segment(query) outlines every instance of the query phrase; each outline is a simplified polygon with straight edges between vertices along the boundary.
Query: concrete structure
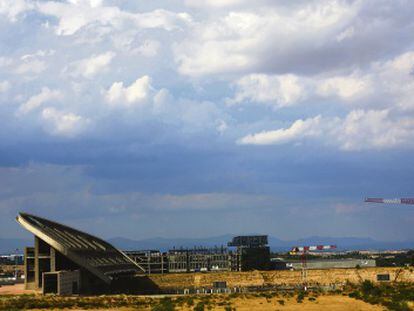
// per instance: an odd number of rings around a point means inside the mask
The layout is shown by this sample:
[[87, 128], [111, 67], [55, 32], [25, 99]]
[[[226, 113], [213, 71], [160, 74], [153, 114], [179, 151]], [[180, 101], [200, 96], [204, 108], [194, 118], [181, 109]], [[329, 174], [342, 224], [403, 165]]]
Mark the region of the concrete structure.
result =
[[131, 259], [138, 264], [145, 270], [145, 274], [162, 274], [168, 272], [168, 257], [166, 253], [163, 253], [157, 250], [142, 250], [140, 251], [124, 251], [125, 254]]
[[[119, 279], [146, 272], [143, 268], [123, 253], [105, 241], [91, 235], [69, 227], [37, 216], [20, 213], [16, 219], [18, 223], [35, 235], [34, 240], [34, 247], [25, 248], [25, 284], [27, 289], [35, 289], [47, 292], [57, 292], [69, 293], [71, 288], [72, 292], [87, 293], [94, 293], [116, 291], [119, 284], [124, 283]], [[66, 284], [71, 281], [71, 285]]]
[[180, 273], [189, 272], [223, 271], [231, 271], [233, 262], [236, 260], [236, 254], [229, 252], [226, 248], [223, 247], [219, 248], [205, 248], [183, 249], [174, 249], [164, 253], [156, 250], [140, 251], [125, 251], [125, 254], [145, 269], [146, 274]]
[[168, 272], [173, 273], [203, 272], [212, 271], [239, 271], [262, 270], [268, 270], [272, 268], [270, 261], [270, 249], [267, 245], [268, 241], [266, 234], [259, 236], [239, 236], [235, 237], [227, 244], [231, 247], [237, 248], [234, 252], [225, 247], [205, 248], [183, 249], [174, 249], [164, 253], [157, 251], [125, 251], [127, 255], [144, 269], [147, 274], [160, 273]]
[[267, 235], [260, 235], [258, 236], [237, 236], [233, 238], [231, 242], [228, 243], [228, 246], [233, 247], [237, 247], [237, 260], [232, 270], [240, 271], [263, 270], [268, 270], [271, 268], [270, 257], [270, 249], [268, 245], [268, 239]]
[[[376, 267], [376, 262], [372, 259], [323, 259], [319, 260], [307, 260], [307, 269], [325, 269], [346, 268], [354, 268], [359, 267], [361, 268]], [[302, 269], [302, 262], [298, 261], [287, 261], [285, 266], [289, 269], [300, 270]]]
[[79, 294], [79, 286], [81, 281], [79, 269], [74, 271], [64, 271], [48, 272], [44, 272], [42, 275], [43, 280], [42, 281], [44, 285], [42, 288], [42, 293], [45, 294], [52, 293], [60, 295], [66, 295]]
[[190, 249], [170, 250], [167, 255], [168, 265], [168, 271], [173, 273], [184, 272], [192, 272], [223, 271], [231, 271], [233, 262], [236, 260], [235, 254], [222, 247], [223, 248], [206, 248]]

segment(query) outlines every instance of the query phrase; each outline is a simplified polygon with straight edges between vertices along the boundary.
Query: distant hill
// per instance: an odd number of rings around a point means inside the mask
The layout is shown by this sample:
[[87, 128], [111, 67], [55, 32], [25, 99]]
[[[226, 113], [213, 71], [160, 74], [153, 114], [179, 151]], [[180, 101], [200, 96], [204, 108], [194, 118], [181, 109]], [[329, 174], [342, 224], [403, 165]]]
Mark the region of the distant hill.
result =
[[283, 244], [273, 243], [271, 237], [269, 237], [269, 243], [271, 248], [276, 251], [278, 250], [282, 251], [290, 248], [293, 246], [318, 245], [336, 245], [339, 250], [378, 250], [399, 249], [403, 249], [414, 248], [414, 241], [398, 241], [392, 242], [378, 241], [370, 238], [350, 237], [326, 237], [315, 236], [296, 240], [287, 241], [283, 241]]
[[161, 238], [160, 237], [156, 238], [140, 240], [135, 240], [119, 237], [109, 239], [108, 241], [118, 248], [125, 250], [143, 249], [147, 250], [151, 249], [155, 249], [165, 251], [174, 248], [210, 247], [220, 246], [225, 245], [232, 239], [233, 235], [224, 235], [215, 237], [194, 239], [186, 238], [179, 238], [175, 239]]
[[[378, 250], [414, 248], [414, 241], [396, 242], [388, 242], [378, 241], [370, 238], [348, 237], [322, 237], [316, 236], [295, 240], [286, 241], [269, 235], [269, 245], [273, 251], [285, 251], [290, 250], [293, 246], [329, 244], [330, 245], [337, 245], [338, 250]], [[108, 240], [117, 247], [124, 250], [141, 249], [158, 249], [164, 251], [174, 248], [191, 248], [197, 246], [211, 247], [225, 245], [232, 239], [233, 235], [224, 235], [215, 237], [196, 239], [176, 239], [158, 238], [139, 240], [135, 240], [118, 237]]]
[[[316, 236], [295, 240], [283, 240], [269, 235], [269, 245], [273, 251], [286, 251], [290, 249], [294, 246], [327, 244], [330, 245], [337, 245], [338, 250], [374, 250], [403, 249], [414, 248], [414, 241], [404, 241], [390, 242], [378, 241], [370, 238], [348, 237], [324, 237]], [[108, 241], [118, 248], [124, 250], [143, 250], [154, 249], [164, 251], [175, 248], [212, 247], [225, 245], [232, 239], [233, 235], [221, 235], [221, 236], [202, 238], [178, 238], [174, 239], [170, 238], [156, 238], [137, 240], [119, 237], [108, 239]], [[23, 252], [23, 247], [33, 245], [33, 240], [21, 239], [8, 239], [0, 238], [0, 254], [14, 253], [17, 247], [19, 252]]]

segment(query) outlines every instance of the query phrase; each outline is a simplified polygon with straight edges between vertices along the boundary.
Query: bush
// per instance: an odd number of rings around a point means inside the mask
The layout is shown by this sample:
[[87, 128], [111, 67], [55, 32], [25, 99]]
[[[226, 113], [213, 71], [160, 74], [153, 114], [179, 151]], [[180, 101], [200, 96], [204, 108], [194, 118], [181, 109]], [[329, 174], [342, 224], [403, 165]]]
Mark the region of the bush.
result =
[[408, 303], [410, 301], [414, 301], [414, 284], [410, 283], [401, 283], [375, 284], [369, 281], [364, 281], [358, 286], [349, 284], [347, 289], [352, 291], [347, 295], [352, 298], [359, 299], [371, 304], [380, 304], [387, 307], [389, 310], [402, 311], [410, 310]]
[[390, 303], [385, 304], [388, 309], [394, 311], [408, 311], [412, 310], [405, 301], [400, 302], [394, 301], [388, 302]]
[[298, 294], [297, 298], [297, 302], [300, 303], [302, 303], [306, 295], [307, 294], [303, 291], [300, 291]]
[[173, 302], [170, 297], [169, 299], [168, 297], [166, 298], [161, 299], [159, 303], [152, 307], [151, 311], [174, 311], [175, 309], [175, 307]]
[[194, 299], [191, 297], [189, 297], [186, 302], [187, 306], [191, 307], [192, 306], [194, 305]]
[[194, 311], [204, 311], [205, 309], [205, 303], [200, 301], [200, 303], [199, 301], [195, 307], [194, 306]]

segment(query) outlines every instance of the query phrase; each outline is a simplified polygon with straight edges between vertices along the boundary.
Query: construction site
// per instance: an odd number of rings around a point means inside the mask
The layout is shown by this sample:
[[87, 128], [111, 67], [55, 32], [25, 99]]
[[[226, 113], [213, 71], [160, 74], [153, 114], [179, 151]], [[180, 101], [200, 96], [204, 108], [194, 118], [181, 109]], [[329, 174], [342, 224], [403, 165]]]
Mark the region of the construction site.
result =
[[34, 234], [34, 247], [26, 247], [24, 255], [24, 286], [26, 290], [33, 290], [46, 294], [52, 293], [61, 295], [114, 293], [179, 294], [225, 292], [242, 292], [246, 291], [283, 288], [287, 289], [302, 288], [306, 290], [313, 288], [321, 288], [334, 289], [348, 282], [359, 282], [366, 279], [375, 282], [414, 282], [414, 271], [401, 268], [376, 268], [375, 260], [365, 259], [307, 260], [308, 254], [336, 250], [336, 245], [296, 246], [289, 253], [291, 259], [271, 258], [267, 236], [236, 236], [225, 246], [213, 248], [173, 249], [166, 252], [155, 250], [121, 251], [102, 239], [47, 219], [32, 215], [20, 213], [16, 219], [19, 224]]
[[[186, 307], [181, 297], [196, 301], [197, 305], [204, 304], [211, 299], [209, 308], [221, 310], [221, 306], [243, 310], [249, 306], [258, 310], [266, 310], [271, 305], [296, 309], [297, 303], [302, 303], [305, 296], [309, 296], [309, 301], [301, 305], [306, 310], [316, 310], [314, 304], [308, 304], [322, 293], [321, 308], [333, 309], [337, 300], [348, 309], [370, 310], [364, 301], [371, 299], [361, 295], [363, 301], [356, 302], [352, 295], [369, 284], [378, 290], [397, 288], [397, 294], [414, 284], [413, 259], [409, 252], [399, 266], [385, 260], [394, 256], [384, 256], [386, 266], [378, 267], [376, 256], [343, 257], [347, 253], [336, 253], [337, 245], [319, 245], [293, 246], [289, 252], [275, 255], [271, 252], [266, 235], [235, 236], [226, 245], [215, 247], [174, 248], [163, 252], [159, 250], [119, 250], [105, 240], [51, 220], [20, 212], [16, 219], [20, 225], [34, 235], [33, 246], [26, 246], [23, 257], [14, 254], [13, 259], [5, 258], [10, 264], [7, 274], [15, 276], [16, 284], [6, 283], [0, 287], [0, 309], [9, 310], [11, 301], [5, 297], [13, 296], [15, 305], [21, 303], [24, 310], [29, 305], [45, 305], [47, 300], [51, 307], [58, 301], [66, 306], [79, 305], [68, 297], [95, 297], [112, 297], [109, 303], [101, 304], [106, 299], [95, 301], [94, 305], [104, 309], [139, 303], [143, 310], [153, 310], [153, 305], [159, 305], [162, 310], [176, 310], [165, 306], [166, 296], [171, 304], [181, 306], [178, 310], [194, 310], [189, 301]], [[20, 301], [20, 294], [33, 295], [29, 300]], [[337, 293], [346, 293], [351, 298], [341, 298]], [[49, 295], [62, 298], [50, 302]], [[129, 294], [128, 303], [122, 302], [125, 294]], [[367, 202], [382, 203], [375, 199], [367, 199]], [[381, 300], [378, 304], [387, 305], [387, 300]], [[21, 277], [23, 283], [17, 282], [17, 276]], [[88, 306], [92, 298], [83, 303]]]

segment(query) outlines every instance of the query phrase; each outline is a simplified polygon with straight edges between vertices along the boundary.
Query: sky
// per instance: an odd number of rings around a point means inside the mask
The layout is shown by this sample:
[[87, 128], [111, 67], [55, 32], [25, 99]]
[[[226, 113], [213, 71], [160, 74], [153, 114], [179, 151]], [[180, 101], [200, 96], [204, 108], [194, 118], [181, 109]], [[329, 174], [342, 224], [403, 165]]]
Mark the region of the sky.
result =
[[138, 240], [155, 237], [206, 237], [230, 234], [262, 233], [288, 240], [311, 236], [366, 237], [387, 241], [411, 240], [414, 233], [414, 208], [409, 206], [370, 204], [362, 203], [365, 197], [414, 197], [414, 2], [410, 0], [154, 0], [150, 1], [102, 0], [0, 0], [0, 238], [30, 237], [14, 220], [19, 210], [59, 221], [105, 238], [120, 236]]

